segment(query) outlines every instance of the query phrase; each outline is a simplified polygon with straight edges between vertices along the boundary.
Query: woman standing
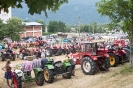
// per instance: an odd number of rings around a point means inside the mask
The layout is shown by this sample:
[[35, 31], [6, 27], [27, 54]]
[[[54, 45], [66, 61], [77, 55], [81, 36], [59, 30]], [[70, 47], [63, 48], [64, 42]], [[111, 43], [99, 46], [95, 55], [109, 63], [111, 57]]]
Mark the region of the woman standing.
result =
[[12, 65], [10, 59], [7, 59], [7, 61], [5, 65], [2, 69], [4, 72], [5, 70], [5, 76], [4, 77], [7, 81], [7, 85], [11, 88], [12, 84], [12, 81], [10, 85], [9, 80], [13, 81], [13, 74], [11, 70], [12, 69]]

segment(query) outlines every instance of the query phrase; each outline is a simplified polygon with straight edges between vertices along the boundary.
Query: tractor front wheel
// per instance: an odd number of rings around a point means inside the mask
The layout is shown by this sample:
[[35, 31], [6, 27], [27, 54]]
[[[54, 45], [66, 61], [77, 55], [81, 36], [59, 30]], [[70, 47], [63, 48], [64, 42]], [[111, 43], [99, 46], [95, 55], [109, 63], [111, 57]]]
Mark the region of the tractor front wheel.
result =
[[66, 68], [66, 72], [69, 72], [67, 73], [62, 75], [62, 77], [66, 79], [70, 79], [72, 74], [72, 70], [71, 66], [70, 66]]
[[93, 75], [95, 73], [96, 69], [96, 65], [95, 61], [94, 61], [89, 57], [84, 57], [81, 64], [81, 68], [84, 74], [89, 75]]
[[41, 73], [38, 73], [36, 80], [36, 84], [39, 86], [41, 86], [45, 83], [44, 82], [43, 72], [39, 72]]
[[47, 83], [52, 83], [54, 79], [54, 74], [53, 70], [51, 70], [46, 67], [44, 69], [44, 78]]
[[119, 60], [118, 56], [114, 55], [116, 54], [110, 53], [109, 54], [110, 65], [111, 67], [115, 67], [119, 64]]
[[13, 79], [14, 88], [22, 88], [22, 84], [21, 77], [17, 77], [19, 76], [14, 72]]

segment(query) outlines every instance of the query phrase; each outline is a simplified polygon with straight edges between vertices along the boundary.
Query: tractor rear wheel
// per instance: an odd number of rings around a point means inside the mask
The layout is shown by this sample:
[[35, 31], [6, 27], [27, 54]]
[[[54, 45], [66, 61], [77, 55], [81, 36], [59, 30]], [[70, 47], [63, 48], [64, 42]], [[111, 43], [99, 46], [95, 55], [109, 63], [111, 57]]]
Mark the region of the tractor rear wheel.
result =
[[46, 67], [44, 69], [44, 78], [47, 83], [52, 83], [54, 79], [54, 74], [53, 70], [51, 70]]
[[110, 66], [110, 63], [109, 58], [105, 58], [102, 63], [100, 67], [99, 66], [100, 71], [108, 71]]
[[70, 66], [66, 68], [66, 72], [70, 72], [66, 74], [63, 74], [62, 77], [66, 79], [70, 79], [72, 74], [71, 72], [72, 70], [71, 66]]
[[114, 55], [116, 54], [110, 53], [109, 54], [110, 65], [111, 67], [115, 67], [119, 64], [119, 60], [118, 56]]
[[5, 61], [6, 58], [4, 54], [1, 55], [2, 61]]
[[19, 76], [14, 72], [13, 79], [14, 88], [22, 88], [22, 84], [21, 77], [17, 77]]
[[39, 72], [37, 76], [36, 83], [37, 85], [41, 86], [45, 83], [44, 82], [43, 72]]
[[95, 61], [94, 61], [89, 57], [84, 57], [81, 64], [81, 68], [84, 74], [89, 75], [93, 75], [95, 73], [96, 69], [96, 65]]

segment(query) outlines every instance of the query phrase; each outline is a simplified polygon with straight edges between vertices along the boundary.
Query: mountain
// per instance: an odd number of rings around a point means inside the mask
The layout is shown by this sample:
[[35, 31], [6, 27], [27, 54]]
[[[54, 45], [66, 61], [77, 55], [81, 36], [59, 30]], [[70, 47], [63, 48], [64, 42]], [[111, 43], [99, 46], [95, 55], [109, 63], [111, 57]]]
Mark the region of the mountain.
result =
[[26, 19], [30, 21], [34, 21], [40, 19], [44, 20], [47, 23], [47, 25], [50, 20], [61, 21], [67, 24], [78, 24], [79, 20], [79, 16], [80, 18], [80, 23], [83, 24], [88, 24], [94, 22], [103, 23], [107, 23], [108, 21], [108, 17], [101, 17], [96, 10], [95, 3], [96, 2], [101, 1], [99, 0], [81, 0], [83, 1], [79, 0], [69, 0], [69, 2], [64, 4], [60, 7], [58, 8], [60, 9], [55, 12], [57, 13], [50, 12], [52, 11], [47, 11], [48, 17], [49, 18], [46, 18], [44, 12], [43, 14], [43, 11], [41, 15], [36, 14], [32, 15], [28, 14], [28, 10], [27, 5], [23, 3], [23, 8], [21, 9], [12, 9], [12, 16], [16, 16], [22, 18], [24, 20]]

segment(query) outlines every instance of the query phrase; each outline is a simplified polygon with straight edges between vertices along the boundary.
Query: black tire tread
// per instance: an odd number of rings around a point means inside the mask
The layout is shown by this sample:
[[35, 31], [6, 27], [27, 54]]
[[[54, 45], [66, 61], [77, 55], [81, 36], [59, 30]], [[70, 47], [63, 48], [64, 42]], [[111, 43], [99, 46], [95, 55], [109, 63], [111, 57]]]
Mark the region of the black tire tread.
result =
[[54, 79], [54, 75], [53, 70], [51, 70], [46, 67], [44, 67], [44, 70], [48, 70], [49, 75], [49, 79], [47, 81], [44, 76], [44, 78], [47, 83], [52, 83]]
[[[81, 68], [84, 74], [88, 75], [92, 75], [95, 74], [96, 68], [96, 63], [89, 57], [84, 57], [81, 64]], [[91, 66], [91, 70], [88, 72], [85, 71], [83, 67], [83, 63], [84, 61], [88, 61], [89, 62]]]

